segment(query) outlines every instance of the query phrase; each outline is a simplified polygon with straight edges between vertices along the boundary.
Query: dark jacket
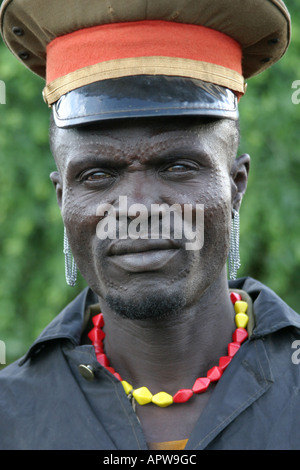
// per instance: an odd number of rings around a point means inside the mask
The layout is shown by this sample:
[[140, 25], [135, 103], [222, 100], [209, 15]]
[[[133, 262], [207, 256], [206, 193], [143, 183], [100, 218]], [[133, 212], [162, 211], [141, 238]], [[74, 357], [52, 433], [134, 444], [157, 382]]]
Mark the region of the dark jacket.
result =
[[[86, 289], [51, 322], [23, 358], [2, 370], [0, 374], [0, 449], [61, 449], [130, 450], [147, 449], [147, 445], [140, 425], [120, 382], [98, 363], [92, 345], [80, 345], [84, 313], [87, 305], [97, 300], [90, 290]], [[251, 338], [244, 343], [219, 381], [188, 442], [186, 449], [300, 449], [300, 366], [297, 351], [300, 347], [300, 317], [269, 289], [251, 278], [244, 278], [230, 283], [231, 287], [246, 290], [253, 300], [255, 325]], [[77, 369], [80, 364], [91, 364], [96, 375], [92, 381], [86, 380]]]

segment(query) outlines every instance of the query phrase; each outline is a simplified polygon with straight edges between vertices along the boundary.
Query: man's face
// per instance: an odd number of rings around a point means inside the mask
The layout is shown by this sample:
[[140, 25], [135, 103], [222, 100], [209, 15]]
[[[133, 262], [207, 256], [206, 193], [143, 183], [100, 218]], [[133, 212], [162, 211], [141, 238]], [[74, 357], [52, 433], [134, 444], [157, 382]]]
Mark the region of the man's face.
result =
[[[237, 147], [237, 133], [234, 123], [228, 120], [206, 121], [184, 118], [168, 119], [131, 120], [85, 128], [67, 130], [55, 129], [52, 148], [60, 174], [60, 182], [56, 187], [62, 215], [74, 257], [81, 273], [95, 293], [120, 315], [135, 318], [159, 317], [173, 313], [197, 301], [208, 286], [217, 281], [224, 272], [228, 251], [232, 202], [232, 183], [230, 174]], [[175, 204], [182, 209], [182, 218], [184, 222], [185, 207], [193, 208], [192, 224], [195, 230], [197, 205], [204, 205], [204, 242], [201, 249], [187, 250], [187, 238], [175, 239], [173, 234], [170, 239], [151, 239], [151, 209], [154, 204], [171, 206]], [[127, 208], [134, 208], [133, 204], [141, 204], [145, 209], [149, 237], [119, 239], [121, 215], [119, 211], [120, 197], [126, 200]], [[104, 212], [98, 209], [107, 204], [116, 208], [116, 237], [99, 239], [99, 223], [105, 223]], [[136, 219], [133, 212], [125, 218], [127, 227]]]

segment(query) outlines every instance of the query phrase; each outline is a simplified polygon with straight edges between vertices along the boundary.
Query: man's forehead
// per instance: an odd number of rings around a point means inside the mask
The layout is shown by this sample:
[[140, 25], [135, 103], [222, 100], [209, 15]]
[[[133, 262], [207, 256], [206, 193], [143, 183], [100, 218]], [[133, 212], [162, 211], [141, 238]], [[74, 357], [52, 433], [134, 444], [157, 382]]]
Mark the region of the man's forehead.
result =
[[77, 127], [70, 129], [63, 129], [59, 128], [52, 122], [51, 140], [60, 146], [87, 145], [92, 145], [95, 143], [109, 143], [118, 146], [118, 142], [124, 144], [124, 142], [150, 140], [154, 141], [157, 139], [171, 143], [173, 139], [180, 139], [189, 141], [191, 135], [205, 137], [209, 138], [211, 136], [228, 139], [231, 135], [236, 136], [238, 129], [238, 122], [227, 119], [215, 119], [199, 117], [173, 117], [171, 118], [158, 118], [130, 119], [96, 123], [91, 125]]
[[129, 162], [136, 159], [144, 163], [154, 162], [169, 158], [171, 154], [175, 157], [183, 156], [187, 157], [191, 153], [215, 154], [220, 160], [224, 156], [231, 156], [238, 145], [238, 125], [236, 121], [225, 119], [211, 119], [199, 117], [186, 117], [182, 118], [170, 118], [136, 119], [97, 124], [69, 129], [57, 128], [53, 122], [54, 132], [52, 138], [52, 149], [56, 160], [65, 166], [95, 159], [120, 163], [126, 157]]
[[208, 132], [210, 133], [217, 130], [224, 131], [238, 128], [238, 121], [223, 118], [219, 119], [199, 116], [170, 116], [166, 117], [153, 117], [137, 119], [133, 118], [117, 120], [97, 122], [89, 125], [80, 126], [68, 129], [58, 128], [52, 121], [51, 126], [55, 134], [63, 136], [67, 139], [78, 137], [79, 138], [91, 138], [97, 136], [101, 137], [117, 135], [132, 135], [158, 135], [167, 132], [175, 132], [184, 134], [191, 131]]

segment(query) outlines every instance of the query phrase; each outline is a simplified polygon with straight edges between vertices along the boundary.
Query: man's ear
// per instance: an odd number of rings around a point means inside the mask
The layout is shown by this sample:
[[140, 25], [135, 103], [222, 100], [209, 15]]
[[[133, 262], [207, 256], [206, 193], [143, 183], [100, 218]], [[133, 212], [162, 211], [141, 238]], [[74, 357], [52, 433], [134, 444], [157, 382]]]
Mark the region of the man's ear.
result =
[[57, 200], [58, 204], [61, 210], [62, 202], [62, 186], [61, 179], [60, 175], [58, 171], [55, 171], [50, 174], [50, 178], [55, 188]]
[[231, 173], [232, 185], [232, 207], [238, 211], [240, 207], [243, 197], [246, 191], [247, 185], [250, 166], [250, 156], [247, 154], [243, 154], [234, 160]]

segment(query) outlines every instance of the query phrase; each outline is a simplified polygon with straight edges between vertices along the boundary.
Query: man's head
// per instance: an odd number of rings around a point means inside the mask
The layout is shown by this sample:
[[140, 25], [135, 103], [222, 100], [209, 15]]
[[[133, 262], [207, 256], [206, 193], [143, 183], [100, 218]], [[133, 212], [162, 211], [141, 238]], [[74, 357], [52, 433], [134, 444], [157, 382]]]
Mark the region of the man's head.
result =
[[[236, 157], [239, 141], [238, 122], [226, 119], [192, 118], [154, 118], [125, 120], [72, 129], [58, 129], [53, 122], [51, 128], [51, 146], [58, 170], [51, 175], [75, 260], [81, 272], [92, 289], [116, 311], [124, 316], [137, 317], [162, 316], [175, 311], [192, 302], [210, 286], [226, 274], [226, 261], [228, 253], [232, 208], [238, 209], [246, 188], [249, 156]], [[192, 207], [192, 224], [195, 229], [196, 205], [204, 205], [204, 242], [201, 249], [187, 250], [184, 232], [181, 239], [151, 239], [152, 206], [163, 205], [181, 207], [181, 220], [185, 220], [185, 207]], [[145, 208], [144, 218], [149, 229], [148, 238], [133, 240], [128, 236], [123, 240], [118, 239], [121, 216], [119, 208], [120, 196], [126, 199], [128, 209], [138, 203]], [[97, 213], [98, 206], [105, 204], [116, 207], [117, 239], [99, 239], [96, 231], [101, 218]], [[133, 212], [125, 218], [127, 227], [139, 214]], [[175, 219], [171, 219], [171, 235]]]
[[[1, 6], [0, 22], [5, 42], [30, 69], [46, 79], [43, 95], [47, 104], [52, 107], [56, 127], [52, 126], [52, 149], [59, 171], [52, 175], [63, 218], [78, 267], [91, 287], [115, 309], [132, 314], [139, 310], [134, 304], [139, 294], [147, 287], [147, 294], [142, 297], [149, 313], [152, 308], [159, 317], [158, 305], [153, 309], [153, 298], [160, 305], [185, 305], [225, 274], [232, 209], [238, 209], [246, 187], [249, 157], [244, 155], [236, 159], [238, 104], [246, 89], [245, 81], [263, 71], [282, 57], [290, 42], [290, 16], [282, 0], [175, 0], [140, 0], [127, 3], [122, 0], [115, 0], [112, 5], [96, 0], [89, 0], [88, 5], [81, 0], [27, 0], [4, 0]], [[123, 209], [120, 197], [125, 199], [130, 209], [124, 225], [137, 226], [138, 219], [145, 233], [151, 225], [153, 205], [179, 208], [186, 239], [197, 225], [197, 206], [204, 206], [204, 242], [200, 249], [188, 251], [184, 240], [150, 240], [126, 240], [116, 241], [110, 237], [102, 238], [99, 234], [108, 223], [113, 207], [118, 222], [116, 230], [122, 231]], [[136, 206], [142, 211], [143, 217], [134, 213]], [[114, 228], [113, 221], [108, 230], [110, 235]]]

